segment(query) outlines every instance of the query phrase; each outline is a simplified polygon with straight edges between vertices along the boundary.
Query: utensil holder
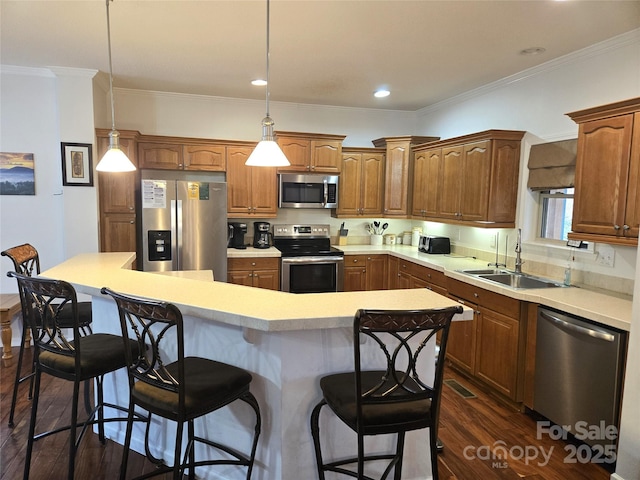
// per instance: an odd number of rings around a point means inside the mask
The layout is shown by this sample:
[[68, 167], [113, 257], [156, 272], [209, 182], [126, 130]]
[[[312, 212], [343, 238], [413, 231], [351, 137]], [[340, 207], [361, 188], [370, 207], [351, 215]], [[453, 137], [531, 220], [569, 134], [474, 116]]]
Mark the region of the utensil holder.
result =
[[373, 234], [370, 236], [370, 244], [373, 245], [382, 245], [383, 235]]

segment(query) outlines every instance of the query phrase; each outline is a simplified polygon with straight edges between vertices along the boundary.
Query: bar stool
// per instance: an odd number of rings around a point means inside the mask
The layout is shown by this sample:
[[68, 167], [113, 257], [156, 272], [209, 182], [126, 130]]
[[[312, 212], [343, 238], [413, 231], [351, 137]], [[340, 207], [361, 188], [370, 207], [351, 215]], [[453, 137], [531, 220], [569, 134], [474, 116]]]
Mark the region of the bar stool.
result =
[[[450, 323], [454, 314], [463, 312], [461, 305], [442, 309], [404, 311], [392, 310], [358, 310], [353, 323], [355, 371], [329, 375], [319, 379], [323, 397], [313, 410], [310, 421], [319, 478], [323, 480], [327, 471], [343, 474], [359, 479], [373, 480], [364, 474], [365, 462], [385, 460], [389, 463], [380, 478], [385, 480], [393, 470], [395, 480], [401, 480], [405, 432], [420, 429], [429, 428], [432, 475], [437, 480], [437, 434], [436, 429], [444, 367], [444, 359]], [[326, 404], [336, 416], [357, 434], [357, 456], [325, 463], [322, 457], [319, 424], [320, 411]], [[363, 437], [397, 433], [395, 453], [365, 454]], [[423, 347], [440, 331], [442, 332], [433, 383], [419, 377], [427, 364], [434, 365], [430, 350]], [[375, 364], [376, 370], [364, 369], [362, 358], [367, 358], [367, 364]]]
[[[25, 308], [23, 312], [25, 324], [30, 328], [34, 343], [34, 393], [32, 405], [24, 472], [24, 480], [29, 478], [34, 441], [62, 431], [69, 430], [69, 455], [68, 480], [74, 480], [75, 460], [78, 446], [88, 427], [97, 423], [100, 442], [105, 443], [104, 423], [114, 421], [123, 421], [126, 417], [104, 418], [104, 407], [107, 406], [127, 412], [125, 408], [103, 402], [103, 388], [102, 381], [104, 374], [120, 369], [126, 365], [123, 341], [119, 335], [99, 333], [83, 334], [80, 326], [77, 297], [74, 288], [67, 282], [19, 274], [15, 272], [8, 272], [9, 276], [17, 279]], [[41, 433], [36, 435], [35, 431], [42, 373], [74, 382], [70, 425]], [[96, 380], [96, 404], [85, 422], [78, 422], [78, 402], [80, 382]], [[61, 328], [60, 319], [63, 312], [67, 309], [71, 311], [71, 327], [65, 322], [65, 329]], [[138, 344], [132, 341], [130, 345], [130, 349], [138, 349]], [[64, 331], [71, 329], [74, 337], [69, 337]], [[79, 427], [80, 433], [75, 435]]]
[[[0, 255], [8, 257], [13, 262], [14, 270], [20, 274], [30, 276], [40, 273], [39, 253], [31, 244], [24, 244], [1, 251]], [[22, 332], [12, 398], [8, 423], [9, 427], [14, 427], [14, 415], [17, 398], [18, 387], [24, 380], [30, 380], [29, 399], [32, 399], [34, 365], [29, 374], [22, 376], [22, 365], [25, 348], [28, 348], [29, 336], [29, 331], [23, 318]], [[92, 311], [90, 302], [78, 302], [79, 326], [86, 333], [91, 333]], [[62, 328], [72, 328], [73, 320], [69, 303], [60, 313], [59, 324]], [[88, 414], [91, 410], [88, 384], [85, 393], [85, 407]], [[20, 291], [20, 298], [23, 305], [23, 312], [25, 311], [22, 293]]]
[[[136, 404], [149, 412], [145, 436], [145, 455], [158, 466], [156, 471], [136, 478], [140, 479], [172, 472], [174, 480], [181, 478], [185, 471], [189, 470], [189, 479], [195, 479], [195, 467], [207, 465], [237, 465], [247, 467], [247, 480], [251, 478], [258, 438], [261, 430], [261, 417], [258, 403], [249, 390], [252, 377], [249, 372], [231, 365], [199, 357], [185, 357], [184, 344], [183, 317], [179, 309], [173, 304], [131, 297], [113, 291], [105, 287], [101, 291], [115, 299], [118, 308], [123, 339], [135, 338], [139, 346], [137, 350], [126, 348], [130, 390], [129, 420], [127, 427], [120, 479], [125, 480], [132, 433], [131, 420]], [[255, 411], [256, 421], [251, 451], [248, 456], [220, 443], [195, 435], [194, 420], [241, 399]], [[169, 466], [161, 459], [154, 458], [149, 449], [149, 432], [152, 414], [177, 422], [173, 465]], [[215, 448], [234, 458], [195, 461], [195, 441]], [[184, 423], [187, 423], [188, 440], [183, 459], [181, 454]], [[164, 350], [176, 352], [173, 361], [164, 358]]]

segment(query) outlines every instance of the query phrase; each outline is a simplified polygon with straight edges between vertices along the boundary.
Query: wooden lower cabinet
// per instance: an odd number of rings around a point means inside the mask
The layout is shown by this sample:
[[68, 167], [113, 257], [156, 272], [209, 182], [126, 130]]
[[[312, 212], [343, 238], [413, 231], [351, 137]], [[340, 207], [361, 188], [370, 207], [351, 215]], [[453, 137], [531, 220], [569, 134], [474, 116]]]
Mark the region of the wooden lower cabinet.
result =
[[447, 359], [458, 369], [487, 385], [508, 399], [517, 402], [522, 402], [524, 379], [524, 365], [526, 345], [526, 314], [521, 315], [521, 311], [526, 312], [525, 306], [518, 300], [470, 285], [447, 277], [447, 288], [451, 297], [474, 309], [474, 321], [453, 322], [450, 330], [447, 348]]
[[136, 252], [136, 214], [103, 214], [101, 217], [101, 252]]
[[515, 400], [517, 390], [518, 370], [518, 348], [519, 324], [518, 320], [482, 307], [478, 307], [478, 318], [476, 334], [476, 345], [475, 376], [506, 396]]
[[344, 291], [356, 291], [383, 290], [387, 289], [388, 281], [388, 266], [386, 253], [378, 255], [345, 255], [344, 266]]
[[229, 283], [273, 290], [280, 290], [280, 259], [276, 257], [267, 257], [265, 258], [257, 257], [251, 258], [228, 258], [227, 281]]

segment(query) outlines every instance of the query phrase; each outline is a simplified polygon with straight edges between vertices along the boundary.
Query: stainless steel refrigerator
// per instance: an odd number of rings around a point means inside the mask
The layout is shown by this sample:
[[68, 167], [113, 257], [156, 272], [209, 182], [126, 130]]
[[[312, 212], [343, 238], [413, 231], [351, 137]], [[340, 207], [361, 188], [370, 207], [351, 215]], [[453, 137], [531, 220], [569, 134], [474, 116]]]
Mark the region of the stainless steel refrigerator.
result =
[[142, 170], [141, 175], [141, 187], [142, 219], [138, 254], [142, 254], [142, 267], [144, 271], [213, 270], [215, 280], [225, 282], [227, 275], [227, 189], [224, 174], [193, 172], [179, 172], [155, 170]]

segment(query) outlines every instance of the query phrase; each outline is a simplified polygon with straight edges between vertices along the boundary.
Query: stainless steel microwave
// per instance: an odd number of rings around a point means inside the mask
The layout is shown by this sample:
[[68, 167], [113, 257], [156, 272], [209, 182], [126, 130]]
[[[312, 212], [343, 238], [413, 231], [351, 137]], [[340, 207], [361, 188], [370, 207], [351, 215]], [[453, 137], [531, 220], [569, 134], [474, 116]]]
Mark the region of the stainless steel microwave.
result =
[[279, 208], [337, 208], [338, 202], [338, 185], [339, 177], [335, 175], [311, 174], [279, 174]]

